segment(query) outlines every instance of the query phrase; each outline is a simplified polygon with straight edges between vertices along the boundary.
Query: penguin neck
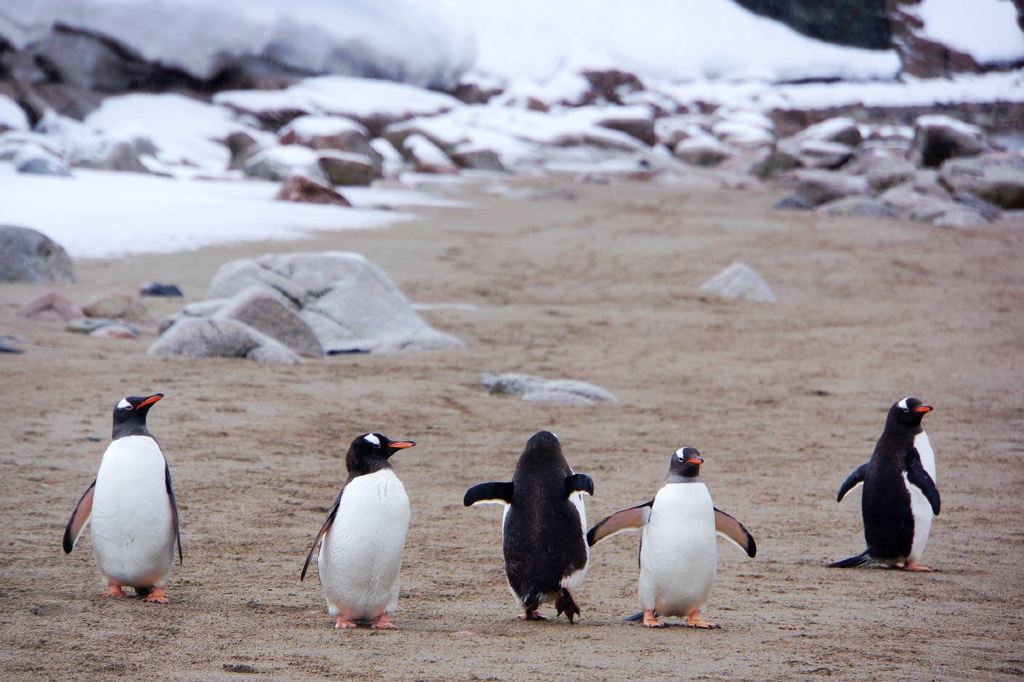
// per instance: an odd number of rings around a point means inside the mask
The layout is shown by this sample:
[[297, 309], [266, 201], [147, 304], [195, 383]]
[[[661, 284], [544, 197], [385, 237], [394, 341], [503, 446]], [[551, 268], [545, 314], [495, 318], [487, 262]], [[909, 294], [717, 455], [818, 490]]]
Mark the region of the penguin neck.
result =
[[115, 422], [113, 426], [112, 435], [113, 440], [129, 436], [152, 436], [147, 427], [145, 421], [134, 420], [119, 423]]
[[388, 460], [374, 457], [376, 458], [371, 458], [355, 460], [349, 463], [347, 467], [350, 481], [359, 476], [375, 473], [379, 471], [393, 468]]
[[698, 475], [696, 476], [686, 476], [670, 471], [665, 480], [665, 484], [690, 483], [703, 483], [702, 477]]
[[886, 425], [878, 442], [890, 443], [896, 445], [903, 445], [912, 444], [916, 436], [924, 431], [920, 423], [914, 425], [900, 424], [891, 420]]

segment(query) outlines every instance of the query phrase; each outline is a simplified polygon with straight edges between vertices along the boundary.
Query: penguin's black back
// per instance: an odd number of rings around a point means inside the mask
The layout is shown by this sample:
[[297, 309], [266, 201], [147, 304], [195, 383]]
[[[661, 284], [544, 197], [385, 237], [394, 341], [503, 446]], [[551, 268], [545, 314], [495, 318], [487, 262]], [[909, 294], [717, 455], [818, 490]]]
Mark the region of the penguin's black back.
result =
[[861, 502], [867, 551], [874, 559], [891, 560], [903, 560], [910, 554], [914, 535], [914, 524], [910, 495], [904, 477], [907, 467], [907, 460], [913, 450], [914, 437], [922, 429], [896, 424], [890, 419], [877, 443], [864, 475], [864, 484]]
[[585, 567], [587, 560], [587, 550], [579, 512], [567, 495], [565, 479], [573, 473], [562, 454], [557, 438], [547, 432], [540, 432], [531, 438], [517, 463], [513, 478], [513, 499], [505, 519], [503, 533], [503, 550], [509, 584], [522, 601], [525, 609], [535, 609], [543, 598], [559, 591], [563, 578]]

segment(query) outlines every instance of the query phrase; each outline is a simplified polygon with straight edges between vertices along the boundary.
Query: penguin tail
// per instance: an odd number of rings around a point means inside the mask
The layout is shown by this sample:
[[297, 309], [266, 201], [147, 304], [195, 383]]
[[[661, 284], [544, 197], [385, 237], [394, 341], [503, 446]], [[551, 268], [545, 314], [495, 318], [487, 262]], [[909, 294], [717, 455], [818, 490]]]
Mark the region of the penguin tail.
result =
[[522, 596], [521, 601], [524, 610], [528, 612], [536, 611], [539, 607], [542, 599], [541, 594], [535, 591], [531, 591]]
[[869, 554], [868, 550], [866, 550], [860, 554], [829, 564], [828, 567], [837, 568], [851, 568], [864, 566], [873, 564], [877, 561]]
[[623, 622], [638, 622], [642, 621], [645, 613], [641, 611], [634, 614], [627, 616], [622, 619]]

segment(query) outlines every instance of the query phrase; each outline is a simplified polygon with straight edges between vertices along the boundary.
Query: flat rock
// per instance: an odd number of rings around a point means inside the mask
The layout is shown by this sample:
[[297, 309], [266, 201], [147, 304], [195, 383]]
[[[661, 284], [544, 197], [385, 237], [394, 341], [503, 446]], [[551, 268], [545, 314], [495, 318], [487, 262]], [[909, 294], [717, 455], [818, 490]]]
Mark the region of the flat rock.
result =
[[332, 185], [351, 186], [366, 186], [382, 176], [380, 163], [375, 164], [371, 158], [363, 154], [331, 150], [319, 152], [318, 165], [323, 174]]
[[139, 338], [139, 331], [133, 327], [126, 325], [114, 323], [114, 324], [105, 325], [96, 329], [89, 333], [89, 336], [99, 338], [106, 338], [131, 340]]
[[147, 353], [154, 356], [195, 358], [214, 357], [228, 357], [247, 358], [259, 362], [277, 364], [297, 364], [302, 361], [297, 354], [279, 342], [237, 320], [203, 318], [199, 319], [183, 319], [173, 325], [148, 348]]
[[275, 196], [275, 200], [301, 203], [322, 204], [344, 207], [351, 207], [350, 202], [342, 195], [330, 187], [326, 186], [303, 175], [291, 175], [283, 184]]
[[140, 330], [132, 324], [117, 319], [93, 317], [84, 317], [69, 321], [65, 328], [68, 332], [87, 334], [92, 334], [97, 331], [109, 326], [114, 326], [123, 327], [129, 330], [137, 336], [140, 334]]
[[217, 309], [214, 316], [219, 319], [231, 319], [241, 322], [258, 331], [280, 342], [297, 353], [312, 357], [323, 356], [323, 350], [314, 332], [302, 317], [278, 294], [260, 286], [254, 286], [240, 292]]
[[993, 154], [969, 159], [950, 159], [943, 164], [939, 173], [939, 181], [952, 192], [966, 192], [974, 195], [993, 205], [1005, 210], [1024, 209], [1024, 154]]
[[733, 300], [739, 299], [754, 302], [775, 303], [777, 299], [768, 284], [748, 265], [740, 261], [735, 261], [700, 286], [700, 291]]
[[849, 196], [864, 195], [868, 193], [868, 183], [863, 177], [851, 176], [835, 172], [819, 170], [802, 170], [797, 172], [798, 183], [795, 193], [806, 199], [809, 203], [815, 206], [831, 201]]
[[707, 167], [717, 165], [733, 155], [727, 147], [711, 135], [702, 135], [680, 140], [673, 149], [673, 155], [677, 158], [692, 165]]
[[72, 261], [63, 247], [42, 233], [27, 227], [0, 225], [0, 282], [39, 283], [73, 283], [75, 279]]
[[776, 210], [798, 210], [807, 211], [812, 210], [816, 207], [808, 199], [798, 194], [790, 193], [777, 200], [772, 208]]
[[926, 115], [918, 117], [915, 123], [913, 140], [911, 144], [910, 159], [919, 166], [935, 168], [940, 166], [949, 158], [975, 156], [992, 149], [980, 128], [945, 115]]
[[151, 317], [149, 311], [137, 295], [125, 293], [109, 293], [97, 296], [92, 299], [82, 306], [82, 311], [87, 317], [116, 319], [142, 323], [147, 323], [151, 321]]
[[821, 205], [816, 209], [822, 213], [832, 216], [869, 218], [878, 219], [894, 219], [899, 217], [898, 211], [880, 200], [868, 197], [862, 197], [858, 196], [839, 199]]
[[523, 400], [535, 402], [550, 402], [575, 405], [588, 405], [597, 402], [617, 402], [617, 398], [612, 393], [601, 387], [580, 381], [568, 380], [548, 380], [536, 376], [516, 373], [492, 374], [484, 373], [480, 379], [491, 395], [509, 395], [520, 396]]

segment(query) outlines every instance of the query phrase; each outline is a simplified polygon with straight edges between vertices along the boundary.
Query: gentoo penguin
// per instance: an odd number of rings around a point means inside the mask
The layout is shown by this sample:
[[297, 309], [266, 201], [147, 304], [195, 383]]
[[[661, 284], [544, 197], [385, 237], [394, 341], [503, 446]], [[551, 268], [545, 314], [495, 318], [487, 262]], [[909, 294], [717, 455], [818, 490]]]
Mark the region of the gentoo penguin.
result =
[[845, 568], [877, 564], [919, 572], [927, 572], [933, 570], [919, 563], [927, 542], [933, 517], [940, 513], [940, 496], [936, 486], [936, 468], [934, 454], [927, 435], [921, 426], [923, 416], [934, 409], [914, 397], [906, 397], [892, 405], [888, 413], [884, 429], [869, 461], [853, 471], [840, 487], [837, 497], [838, 503], [854, 488], [863, 483], [862, 512], [867, 548], [861, 554], [833, 563], [831, 567]]
[[67, 525], [63, 538], [63, 551], [70, 554], [87, 522], [91, 522], [91, 536], [95, 560], [107, 583], [103, 596], [124, 597], [123, 587], [130, 586], [148, 602], [168, 604], [165, 586], [170, 575], [176, 543], [180, 564], [182, 557], [177, 505], [169, 467], [157, 442], [147, 428], [146, 419], [149, 409], [164, 396], [158, 393], [147, 397], [129, 396], [118, 402], [113, 411], [113, 440], [104, 453], [96, 478], [80, 499]]
[[368, 624], [374, 629], [396, 629], [389, 616], [397, 607], [401, 558], [410, 519], [410, 504], [404, 486], [395, 474], [388, 459], [398, 451], [415, 445], [414, 441], [392, 441], [380, 433], [367, 433], [353, 439], [346, 455], [348, 477], [313, 542], [302, 570], [300, 580], [304, 579], [314, 552], [320, 543], [317, 565], [329, 613], [336, 619], [335, 627], [339, 629], [355, 628], [360, 624]]
[[594, 495], [593, 480], [587, 475], [574, 473], [564, 458], [558, 438], [552, 432], [540, 431], [529, 439], [515, 467], [512, 481], [483, 483], [469, 488], [464, 497], [464, 506], [488, 503], [505, 504], [503, 523], [503, 551], [508, 585], [523, 610], [520, 620], [546, 620], [536, 612], [541, 604], [554, 601], [558, 615], [565, 613], [571, 624], [580, 611], [571, 591], [580, 586], [588, 568], [589, 550], [585, 540], [586, 520], [582, 494]]
[[646, 627], [664, 627], [659, 616], [678, 616], [687, 618], [687, 626], [703, 628], [719, 627], [702, 619], [700, 609], [709, 596], [717, 570], [716, 533], [732, 541], [751, 557], [756, 555], [756, 543], [746, 528], [733, 517], [715, 508], [707, 488], [699, 476], [699, 469], [704, 460], [694, 447], [682, 447], [672, 455], [665, 484], [651, 501], [613, 514], [596, 524], [586, 535], [590, 546], [604, 538], [622, 531], [641, 528], [639, 594], [642, 612], [626, 619], [634, 621], [642, 619]]

